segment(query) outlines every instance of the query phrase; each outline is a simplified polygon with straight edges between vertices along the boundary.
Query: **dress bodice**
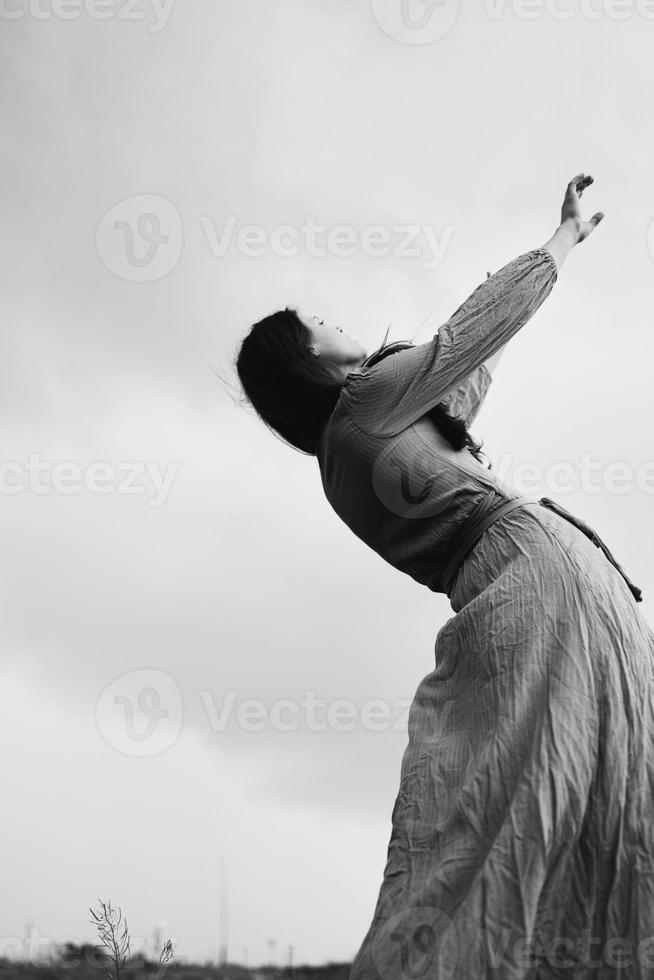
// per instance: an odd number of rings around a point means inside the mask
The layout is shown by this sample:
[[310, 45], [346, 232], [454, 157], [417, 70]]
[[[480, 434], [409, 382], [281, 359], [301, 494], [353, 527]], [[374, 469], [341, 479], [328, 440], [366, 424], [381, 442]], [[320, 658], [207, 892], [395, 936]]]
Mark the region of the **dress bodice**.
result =
[[491, 384], [491, 376], [483, 363], [523, 326], [548, 295], [557, 277], [556, 266], [549, 251], [538, 249], [518, 257], [484, 282], [439, 330], [432, 341], [397, 352], [370, 367], [361, 367], [348, 375], [337, 404], [321, 438], [317, 453], [323, 487], [331, 506], [356, 535], [391, 564], [434, 591], [444, 591], [441, 576], [449, 559], [454, 535], [482, 498], [491, 493], [501, 497], [515, 497], [515, 491], [466, 449], [455, 450], [447, 445], [427, 412], [441, 402], [452, 412], [472, 424]]

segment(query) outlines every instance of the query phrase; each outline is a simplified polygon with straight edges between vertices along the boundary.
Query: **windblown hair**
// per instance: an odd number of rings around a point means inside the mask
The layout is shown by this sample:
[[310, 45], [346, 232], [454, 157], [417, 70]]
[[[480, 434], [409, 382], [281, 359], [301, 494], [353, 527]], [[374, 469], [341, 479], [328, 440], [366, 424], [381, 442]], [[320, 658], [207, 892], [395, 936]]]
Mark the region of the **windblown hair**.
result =
[[246, 396], [266, 425], [294, 447], [306, 453], [315, 455], [320, 434], [338, 400], [343, 381], [341, 376], [334, 367], [313, 354], [310, 348], [312, 336], [295, 312], [287, 308], [256, 322], [243, 341], [237, 356], [236, 367], [240, 381]]
[[[311, 352], [311, 335], [294, 310], [287, 308], [256, 322], [242, 343], [236, 359], [236, 368], [244, 393], [264, 423], [285, 441], [302, 452], [315, 455], [321, 433], [337, 403], [344, 380], [338, 370]], [[463, 419], [450, 414], [442, 402], [426, 413], [455, 450], [467, 447], [482, 462], [481, 445], [472, 438]], [[386, 344], [388, 330], [381, 345], [363, 363], [369, 367], [383, 358], [412, 345], [409, 341]]]

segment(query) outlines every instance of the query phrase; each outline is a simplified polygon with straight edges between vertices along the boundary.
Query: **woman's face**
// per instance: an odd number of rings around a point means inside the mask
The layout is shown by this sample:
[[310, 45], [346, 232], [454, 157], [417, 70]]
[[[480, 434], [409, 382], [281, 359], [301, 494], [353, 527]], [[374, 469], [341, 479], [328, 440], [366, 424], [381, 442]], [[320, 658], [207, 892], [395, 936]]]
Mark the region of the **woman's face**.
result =
[[311, 347], [321, 357], [340, 367], [352, 368], [360, 365], [367, 356], [367, 352], [358, 341], [345, 334], [340, 327], [331, 326], [325, 323], [323, 319], [314, 314], [307, 314], [297, 308], [296, 313], [311, 335]]

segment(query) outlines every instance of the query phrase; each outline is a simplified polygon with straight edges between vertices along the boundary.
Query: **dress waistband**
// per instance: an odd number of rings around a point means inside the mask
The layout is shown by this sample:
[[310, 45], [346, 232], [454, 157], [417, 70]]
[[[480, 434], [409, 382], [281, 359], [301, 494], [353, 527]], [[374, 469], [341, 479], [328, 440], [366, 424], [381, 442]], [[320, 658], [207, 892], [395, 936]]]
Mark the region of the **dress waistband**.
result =
[[530, 505], [539, 505], [548, 508], [575, 526], [593, 542], [622, 576], [637, 602], [642, 601], [642, 591], [629, 578], [598, 534], [586, 523], [546, 496], [536, 500], [523, 496], [505, 499], [498, 505], [497, 498], [493, 492], [489, 492], [477, 506], [456, 533], [453, 542], [453, 551], [442, 575], [442, 580], [445, 591], [449, 597], [454, 578], [464, 559], [486, 530], [497, 520], [519, 507]]

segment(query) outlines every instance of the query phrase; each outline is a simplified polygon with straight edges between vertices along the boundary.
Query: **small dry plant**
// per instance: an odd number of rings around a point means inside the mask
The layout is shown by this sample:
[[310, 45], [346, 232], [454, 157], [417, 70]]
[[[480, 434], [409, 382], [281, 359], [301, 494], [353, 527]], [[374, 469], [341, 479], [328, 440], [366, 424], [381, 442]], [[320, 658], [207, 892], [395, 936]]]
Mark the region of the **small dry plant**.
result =
[[[129, 928], [121, 908], [112, 906], [111, 901], [105, 902], [99, 900], [97, 909], [90, 909], [92, 923], [96, 927], [100, 941], [101, 965], [109, 980], [122, 980], [131, 959]], [[169, 938], [164, 944], [159, 957], [158, 968], [153, 980], [161, 980], [174, 956], [174, 946]]]

